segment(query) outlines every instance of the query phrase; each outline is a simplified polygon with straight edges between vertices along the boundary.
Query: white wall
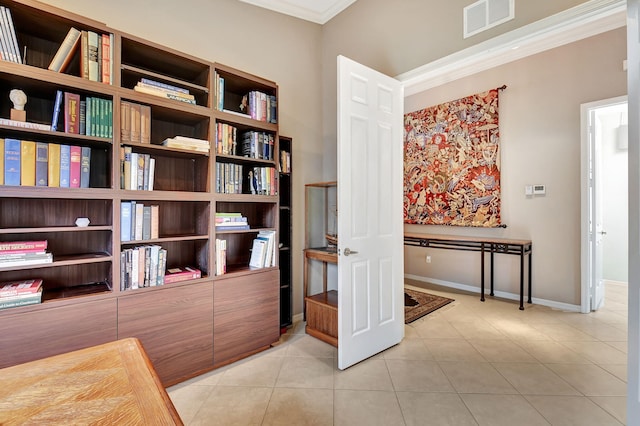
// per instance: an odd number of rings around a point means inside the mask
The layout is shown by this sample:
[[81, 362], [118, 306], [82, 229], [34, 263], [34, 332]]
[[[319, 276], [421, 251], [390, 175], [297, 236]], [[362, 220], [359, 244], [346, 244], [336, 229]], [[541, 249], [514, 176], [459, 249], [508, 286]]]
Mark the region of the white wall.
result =
[[[507, 88], [500, 97], [502, 216], [506, 229], [478, 229], [407, 225], [405, 229], [418, 232], [449, 233], [531, 239], [533, 243], [533, 297], [571, 305], [580, 305], [580, 104], [626, 94], [626, 73], [621, 69], [625, 56], [625, 28], [616, 30], [519, 60], [407, 98], [404, 111], [408, 112], [506, 84]], [[478, 254], [460, 253], [432, 249], [406, 248], [404, 273], [479, 287], [479, 258]], [[518, 257], [502, 255], [496, 263], [497, 290], [519, 294]], [[526, 184], [546, 184], [547, 196], [525, 197], [524, 190]], [[433, 262], [427, 268], [423, 258], [428, 250]]]

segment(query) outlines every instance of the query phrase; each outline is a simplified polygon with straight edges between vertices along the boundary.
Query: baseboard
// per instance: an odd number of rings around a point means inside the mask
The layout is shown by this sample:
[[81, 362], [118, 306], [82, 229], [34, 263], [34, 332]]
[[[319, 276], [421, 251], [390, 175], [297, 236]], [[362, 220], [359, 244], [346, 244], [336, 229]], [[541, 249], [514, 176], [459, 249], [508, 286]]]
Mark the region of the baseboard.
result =
[[[480, 288], [474, 286], [436, 279], [409, 274], [404, 274], [405, 278], [455, 289], [465, 291], [467, 292], [480, 294]], [[564, 311], [575, 312], [580, 312], [580, 305], [575, 305], [549, 300], [532, 297], [532, 303]], [[494, 296], [505, 299], [519, 301], [520, 295], [502, 291], [494, 291]], [[489, 294], [490, 290], [485, 288], [485, 294]]]
[[292, 321], [294, 324], [298, 322], [303, 321], [304, 317], [303, 313], [298, 313], [300, 314], [294, 314], [292, 318]]

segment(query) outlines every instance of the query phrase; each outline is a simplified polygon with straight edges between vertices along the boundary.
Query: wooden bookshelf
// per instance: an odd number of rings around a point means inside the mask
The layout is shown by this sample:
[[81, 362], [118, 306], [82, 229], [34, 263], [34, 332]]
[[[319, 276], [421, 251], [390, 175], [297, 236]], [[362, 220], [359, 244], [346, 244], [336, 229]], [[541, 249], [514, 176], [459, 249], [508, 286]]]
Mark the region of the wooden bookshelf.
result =
[[[57, 90], [111, 101], [112, 114], [100, 123], [112, 127], [112, 138], [65, 133], [62, 118], [56, 132], [0, 125], [0, 138], [34, 141], [91, 148], [90, 188], [15, 186], [0, 183], [0, 242], [46, 240], [54, 261], [50, 264], [0, 269], [0, 282], [38, 277], [44, 279], [42, 304], [0, 310], [1, 346], [13, 349], [0, 354], [0, 368], [126, 337], [139, 337], [165, 387], [269, 347], [279, 338], [279, 266], [253, 270], [248, 267], [253, 240], [260, 230], [277, 230], [281, 227], [278, 189], [279, 143], [277, 112], [278, 84], [226, 65], [209, 62], [110, 28], [105, 24], [32, 0], [0, 0], [0, 5], [11, 10], [19, 46], [28, 52], [23, 64], [0, 60], [0, 97], [17, 87], [27, 93], [27, 121], [50, 126]], [[133, 290], [124, 288], [121, 251], [143, 245], [158, 245], [167, 250], [166, 268], [193, 266], [202, 272], [200, 279]], [[82, 49], [78, 48], [63, 73], [46, 69], [71, 27], [110, 37], [111, 81], [92, 81], [82, 76]], [[122, 242], [121, 205], [133, 201], [139, 204], [159, 206], [158, 237]], [[125, 189], [123, 164], [125, 149], [155, 163], [153, 191]], [[253, 132], [267, 141], [267, 149], [255, 156], [244, 156], [241, 151], [223, 152], [218, 150], [218, 128], [223, 124], [235, 128], [237, 137]], [[123, 102], [149, 107], [149, 143], [134, 138], [123, 112]], [[248, 218], [250, 230], [215, 232], [215, 212], [240, 212]], [[238, 108], [244, 97], [255, 92], [263, 94], [270, 108], [264, 118], [242, 113]], [[163, 140], [177, 136], [210, 141], [209, 153], [163, 146]], [[144, 78], [177, 88], [181, 100], [135, 90]], [[244, 172], [237, 174], [237, 194], [218, 191], [220, 163]], [[221, 276], [215, 275], [215, 238], [227, 241], [227, 272]], [[258, 188], [248, 179], [248, 171], [273, 170], [268, 185]], [[74, 225], [78, 216], [90, 218], [90, 225], [82, 229]], [[11, 105], [0, 104], [0, 118], [9, 118]], [[221, 76], [225, 86], [217, 86]]]

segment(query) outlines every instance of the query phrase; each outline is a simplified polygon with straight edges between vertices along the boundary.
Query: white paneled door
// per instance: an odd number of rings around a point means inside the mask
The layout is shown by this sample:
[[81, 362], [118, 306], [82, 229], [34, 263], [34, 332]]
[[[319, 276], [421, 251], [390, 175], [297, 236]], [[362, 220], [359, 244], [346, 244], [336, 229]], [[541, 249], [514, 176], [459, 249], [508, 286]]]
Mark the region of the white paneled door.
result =
[[338, 64], [338, 228], [339, 243], [338, 280], [338, 368], [344, 369], [399, 343], [404, 335], [404, 286], [402, 177], [403, 173], [403, 89], [398, 81], [339, 55]]

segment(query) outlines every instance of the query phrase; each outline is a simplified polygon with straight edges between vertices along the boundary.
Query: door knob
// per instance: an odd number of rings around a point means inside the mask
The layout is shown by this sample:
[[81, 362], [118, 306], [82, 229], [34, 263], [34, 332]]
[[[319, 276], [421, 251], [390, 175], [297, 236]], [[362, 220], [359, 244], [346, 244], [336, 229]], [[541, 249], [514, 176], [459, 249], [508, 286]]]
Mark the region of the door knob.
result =
[[345, 248], [344, 251], [344, 255], [347, 256], [352, 255], [350, 254], [355, 254], [359, 253], [357, 251], [353, 251], [348, 248]]

